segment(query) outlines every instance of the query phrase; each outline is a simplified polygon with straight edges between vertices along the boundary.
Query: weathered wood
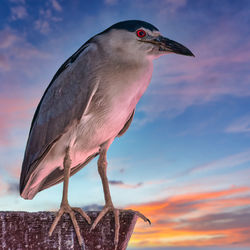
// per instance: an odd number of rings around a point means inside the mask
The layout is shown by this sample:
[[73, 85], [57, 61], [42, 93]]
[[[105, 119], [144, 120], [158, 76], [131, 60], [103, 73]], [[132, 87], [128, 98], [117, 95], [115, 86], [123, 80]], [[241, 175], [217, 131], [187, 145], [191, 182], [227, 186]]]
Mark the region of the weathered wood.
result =
[[[21, 212], [5, 211], [0, 213], [0, 249], [17, 250], [30, 249], [34, 250], [55, 249], [63, 250], [72, 249], [83, 249], [78, 244], [77, 238], [71, 221], [68, 214], [64, 214], [61, 219], [51, 237], [48, 236], [49, 229], [55, 217], [55, 213], [51, 212]], [[114, 250], [114, 230], [115, 226], [113, 213], [108, 213], [99, 223], [94, 230], [90, 232], [90, 225], [76, 212], [76, 217], [80, 228], [81, 234], [84, 240], [86, 250]], [[118, 250], [125, 250], [134, 228], [138, 216], [131, 212], [125, 211], [120, 213], [120, 221], [121, 225], [119, 235], [119, 241]], [[98, 216], [99, 212], [87, 212], [92, 221]]]

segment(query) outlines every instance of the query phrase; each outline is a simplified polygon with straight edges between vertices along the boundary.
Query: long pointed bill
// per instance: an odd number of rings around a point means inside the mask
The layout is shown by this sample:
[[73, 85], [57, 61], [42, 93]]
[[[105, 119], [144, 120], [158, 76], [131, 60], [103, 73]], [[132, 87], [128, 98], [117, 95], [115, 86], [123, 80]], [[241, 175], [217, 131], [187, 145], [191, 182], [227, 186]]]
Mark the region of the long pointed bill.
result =
[[161, 51], [165, 51], [183, 55], [190, 56], [194, 56], [194, 54], [187, 48], [181, 44], [172, 40], [169, 39], [162, 36], [159, 36], [157, 39], [157, 43], [158, 41], [160, 45], [159, 50]]

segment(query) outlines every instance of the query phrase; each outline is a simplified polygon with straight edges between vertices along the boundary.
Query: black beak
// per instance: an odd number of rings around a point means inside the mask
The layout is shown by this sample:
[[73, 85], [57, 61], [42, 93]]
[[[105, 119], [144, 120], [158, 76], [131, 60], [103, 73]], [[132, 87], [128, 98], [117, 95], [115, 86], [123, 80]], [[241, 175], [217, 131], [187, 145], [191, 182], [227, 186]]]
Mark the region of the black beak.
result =
[[194, 56], [194, 54], [187, 48], [181, 44], [169, 39], [162, 36], [160, 36], [156, 38], [155, 41], [156, 42], [160, 45], [159, 50], [161, 51], [165, 51], [174, 53], [189, 56]]

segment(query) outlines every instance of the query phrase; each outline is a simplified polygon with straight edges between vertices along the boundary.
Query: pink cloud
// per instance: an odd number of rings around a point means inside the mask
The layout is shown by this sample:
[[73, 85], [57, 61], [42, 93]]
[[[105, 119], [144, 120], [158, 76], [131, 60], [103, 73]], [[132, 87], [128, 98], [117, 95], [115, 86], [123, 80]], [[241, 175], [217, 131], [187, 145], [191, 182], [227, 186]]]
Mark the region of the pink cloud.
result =
[[0, 98], [0, 108], [1, 106], [0, 115], [0, 145], [7, 145], [10, 143], [9, 134], [12, 129], [18, 127], [19, 129], [27, 125], [30, 121], [31, 114], [31, 110], [34, 110], [35, 105], [37, 104], [37, 100], [31, 99], [27, 99], [17, 94], [7, 97], [5, 95], [1, 95]]
[[206, 192], [210, 190], [224, 189], [230, 187], [234, 187], [241, 183], [241, 185], [249, 185], [249, 180], [248, 176], [250, 176], [250, 169], [240, 169], [236, 167], [228, 172], [226, 168], [222, 173], [216, 172], [216, 168], [213, 172], [208, 173], [207, 171], [199, 172], [197, 176], [193, 175], [187, 174], [187, 172], [181, 176], [176, 177], [171, 184], [161, 188], [161, 194], [154, 198], [160, 198], [164, 196], [164, 195], [177, 194], [195, 193], [198, 189], [201, 192]]
[[[35, 64], [33, 62], [39, 61], [40, 64], [42, 59], [43, 60], [50, 58], [49, 53], [43, 51], [35, 47], [27, 41], [25, 37], [21, 34], [17, 34], [12, 30], [6, 29], [0, 32], [0, 71], [8, 71], [12, 70], [12, 74], [6, 77], [8, 82], [13, 75], [13, 71], [26, 72], [29, 76], [32, 72], [30, 70], [30, 66]], [[1, 83], [3, 84], [5, 75], [2, 75]]]
[[10, 2], [18, 4], [18, 3], [23, 4], [25, 4], [25, 0], [9, 0]]
[[[137, 124], [142, 125], [153, 120], [163, 113], [169, 117], [176, 116], [182, 113], [189, 107], [196, 105], [200, 105], [215, 101], [226, 95], [240, 97], [250, 96], [249, 81], [249, 77], [240, 71], [245, 71], [246, 65], [250, 64], [250, 44], [245, 42], [240, 41], [237, 32], [229, 21], [223, 20], [213, 31], [209, 32], [199, 40], [192, 42], [192, 46], [187, 45], [195, 54], [196, 58], [185, 57], [177, 55], [168, 55], [155, 62], [156, 65], [151, 84], [146, 94], [146, 102], [139, 106], [137, 110], [142, 111], [145, 115]], [[239, 41], [241, 46], [235, 46]]]
[[0, 177], [0, 196], [1, 196], [7, 192], [8, 188], [8, 184]]
[[48, 53], [47, 52], [43, 52], [41, 51], [29, 44], [23, 44], [23, 46], [18, 46], [14, 48], [13, 49], [13, 54], [15, 54], [17, 58], [22, 59], [48, 59], [50, 57]]
[[105, 0], [104, 2], [106, 3], [104, 4], [111, 5], [115, 4], [119, 1], [117, 0]]
[[193, 173], [210, 170], [216, 170], [225, 168], [236, 167], [244, 163], [250, 162], [250, 150], [246, 150], [248, 151], [243, 152], [228, 156], [218, 160], [210, 162], [209, 163], [198, 166], [191, 169], [190, 172]]
[[181, 7], [185, 6], [187, 1], [188, 0], [166, 0], [162, 1], [162, 7], [164, 3], [165, 7], [164, 9], [163, 7], [163, 10], [160, 10], [164, 12], [164, 10], [165, 8], [165, 12], [167, 9], [168, 13], [170, 10], [170, 12], [174, 12], [180, 8]]
[[[175, 14], [178, 9], [185, 6], [187, 2], [187, 0], [165, 0], [157, 1], [157, 6], [155, 3], [154, 1], [148, 1], [146, 5], [145, 6], [145, 2], [141, 0], [136, 0], [138, 1], [134, 1], [136, 5], [133, 5], [134, 8], [145, 8], [146, 7], [152, 10], [157, 11], [157, 15], [161, 17], [161, 18], [165, 18], [166, 15]], [[111, 0], [106, 0], [106, 2], [109, 1], [113, 1]], [[157, 9], [155, 8], [156, 6], [158, 7]]]
[[0, 49], [4, 49], [8, 48], [12, 46], [14, 42], [16, 42], [18, 39], [17, 35], [15, 33], [9, 29], [5, 29], [5, 30], [0, 31]]
[[27, 17], [28, 15], [26, 8], [23, 6], [15, 6], [17, 7], [12, 7], [11, 10], [11, 18], [12, 20], [23, 19]]
[[57, 0], [51, 0], [53, 8], [57, 11], [61, 12], [62, 11], [62, 7]]
[[0, 117], [0, 145], [6, 145], [8, 142], [8, 137], [6, 132], [8, 131], [8, 127], [9, 123], [6, 119], [1, 119]]
[[0, 31], [0, 73], [1, 71], [0, 79], [1, 83], [0, 104], [0, 145], [6, 145], [12, 143], [11, 135], [13, 131], [28, 127], [32, 117], [35, 107], [42, 93], [37, 89], [36, 84], [40, 82], [41, 76], [43, 74], [47, 74], [47, 71], [43, 71], [43, 66], [51, 56], [48, 52], [45, 52], [29, 43], [24, 35], [18, 34], [14, 31], [8, 28], [4, 30]]
[[40, 9], [39, 13], [39, 17], [34, 23], [34, 28], [41, 33], [41, 34], [46, 35], [51, 31], [51, 27], [54, 23], [62, 21], [62, 17], [54, 14], [53, 9], [57, 11], [57, 13], [62, 11], [63, 10], [61, 5], [60, 5], [58, 1], [54, 0], [51, 0], [52, 7], [52, 9], [50, 5], [49, 7], [42, 9]]
[[35, 22], [35, 26], [34, 26], [36, 30], [40, 31], [43, 34], [48, 34], [50, 30], [50, 25], [48, 21], [47, 20], [39, 19]]
[[8, 71], [10, 68], [9, 60], [5, 55], [1, 55], [0, 53], [0, 69], [2, 69], [4, 71]]
[[23, 159], [15, 159], [13, 156], [13, 158], [8, 160], [8, 165], [5, 165], [4, 163], [4, 168], [2, 168], [6, 173], [5, 177], [7, 176], [16, 181], [18, 181], [20, 177], [21, 169], [22, 162], [20, 161]]
[[225, 129], [225, 132], [230, 133], [249, 133], [250, 131], [250, 115], [246, 115], [246, 116], [241, 117], [236, 120]]

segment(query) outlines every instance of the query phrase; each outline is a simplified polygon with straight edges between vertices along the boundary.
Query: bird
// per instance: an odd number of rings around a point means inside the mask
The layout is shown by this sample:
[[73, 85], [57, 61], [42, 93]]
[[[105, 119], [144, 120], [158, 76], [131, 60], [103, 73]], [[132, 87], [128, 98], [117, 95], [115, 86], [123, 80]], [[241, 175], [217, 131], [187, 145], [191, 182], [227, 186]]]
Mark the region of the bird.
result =
[[[114, 245], [117, 250], [120, 223], [119, 218], [120, 209], [114, 207], [111, 197], [107, 175], [107, 152], [114, 139], [123, 135], [128, 129], [134, 117], [136, 105], [146, 90], [151, 80], [153, 69], [153, 61], [163, 55], [174, 53], [187, 56], [195, 56], [188, 48], [181, 44], [163, 36], [155, 26], [145, 21], [137, 20], [126, 20], [114, 24], [91, 38], [86, 42], [70, 57], [65, 61], [55, 74], [40, 100], [32, 120], [23, 160], [19, 186], [21, 198], [32, 199], [39, 192], [63, 181], [63, 191], [61, 204], [49, 232], [51, 236], [63, 213], [69, 213], [80, 245], [84, 244], [74, 212], [80, 213], [91, 226], [92, 231], [109, 210], [114, 213], [115, 221], [115, 228]], [[97, 162], [98, 170], [102, 183], [104, 193], [105, 205], [93, 223], [88, 215], [81, 208], [71, 207], [68, 201], [68, 192], [69, 178], [80, 170], [97, 156], [99, 157]], [[141, 212], [135, 211], [137, 215], [146, 221], [150, 221]]]

